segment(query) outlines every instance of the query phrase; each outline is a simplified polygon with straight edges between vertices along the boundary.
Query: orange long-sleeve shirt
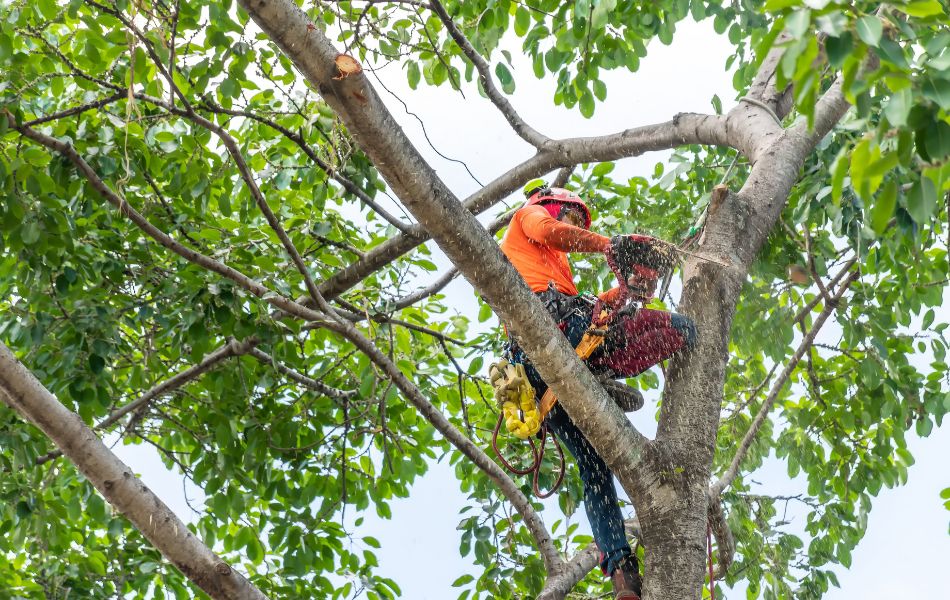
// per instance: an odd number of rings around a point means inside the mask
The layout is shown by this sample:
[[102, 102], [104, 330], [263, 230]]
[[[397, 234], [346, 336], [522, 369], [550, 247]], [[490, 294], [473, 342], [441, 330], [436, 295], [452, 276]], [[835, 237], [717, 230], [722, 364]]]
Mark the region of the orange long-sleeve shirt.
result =
[[[576, 295], [578, 291], [573, 281], [573, 274], [567, 256], [567, 252], [603, 252], [609, 248], [611, 239], [590, 231], [561, 222], [553, 218], [543, 206], [533, 205], [518, 210], [513, 216], [507, 232], [501, 243], [501, 249], [525, 280], [532, 291], [538, 292], [546, 290], [549, 282], [553, 281], [557, 289], [564, 294]], [[616, 288], [601, 295], [604, 300], [609, 301], [620, 291]]]

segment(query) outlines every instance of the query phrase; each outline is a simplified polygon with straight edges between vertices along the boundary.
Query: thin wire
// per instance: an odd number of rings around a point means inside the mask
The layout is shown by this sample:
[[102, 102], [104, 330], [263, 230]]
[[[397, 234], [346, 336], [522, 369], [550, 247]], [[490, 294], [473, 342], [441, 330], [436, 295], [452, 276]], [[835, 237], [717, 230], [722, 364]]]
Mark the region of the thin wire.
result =
[[430, 139], [425, 127], [424, 123], [418, 115], [409, 110], [408, 105], [397, 95], [388, 88], [382, 81], [374, 70], [370, 70], [373, 76], [384, 90], [385, 90], [402, 105], [406, 113], [416, 119], [422, 130], [424, 136], [431, 149], [436, 152], [439, 156], [448, 161], [457, 163], [463, 166], [469, 175], [481, 188], [485, 186], [472, 172], [464, 161], [447, 156], [438, 150]]

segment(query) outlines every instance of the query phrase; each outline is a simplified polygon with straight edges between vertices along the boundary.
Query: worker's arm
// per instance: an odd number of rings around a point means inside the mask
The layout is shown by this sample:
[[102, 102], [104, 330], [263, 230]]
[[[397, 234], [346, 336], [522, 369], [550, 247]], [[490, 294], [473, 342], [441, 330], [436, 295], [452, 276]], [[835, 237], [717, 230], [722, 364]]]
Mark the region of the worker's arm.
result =
[[614, 287], [598, 295], [598, 298], [605, 303], [609, 305], [614, 305], [618, 301], [618, 297], [621, 291], [620, 287]]
[[527, 237], [531, 240], [562, 252], [603, 252], [610, 247], [610, 239], [582, 228], [563, 223], [551, 217], [544, 207], [535, 205], [519, 210], [522, 229]]
[[[633, 265], [631, 274], [627, 282], [630, 291], [635, 298], [645, 302], [652, 298], [655, 293], [659, 275], [658, 271], [639, 265]], [[619, 300], [619, 296], [621, 291], [620, 287], [615, 287], [598, 295], [601, 300], [610, 305], [616, 304]]]

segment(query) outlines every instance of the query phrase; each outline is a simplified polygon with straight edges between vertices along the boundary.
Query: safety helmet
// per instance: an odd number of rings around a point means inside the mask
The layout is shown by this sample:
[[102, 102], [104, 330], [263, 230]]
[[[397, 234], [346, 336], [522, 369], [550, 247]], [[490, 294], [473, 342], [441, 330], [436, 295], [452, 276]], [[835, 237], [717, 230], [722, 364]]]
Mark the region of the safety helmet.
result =
[[588, 207], [582, 198], [574, 192], [561, 188], [554, 188], [546, 187], [536, 188], [529, 191], [529, 196], [525, 206], [549, 204], [549, 203], [566, 204], [579, 207], [583, 211], [585, 218], [585, 228], [590, 228], [591, 224], [591, 215]]

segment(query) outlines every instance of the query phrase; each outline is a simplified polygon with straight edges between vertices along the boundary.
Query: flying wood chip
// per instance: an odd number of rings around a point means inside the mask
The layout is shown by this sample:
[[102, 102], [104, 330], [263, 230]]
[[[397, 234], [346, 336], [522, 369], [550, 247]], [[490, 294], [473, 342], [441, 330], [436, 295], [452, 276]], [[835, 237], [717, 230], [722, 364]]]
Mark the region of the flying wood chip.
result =
[[358, 61], [349, 55], [340, 54], [336, 57], [335, 62], [339, 75], [333, 79], [341, 80], [351, 75], [360, 73], [362, 69]]

